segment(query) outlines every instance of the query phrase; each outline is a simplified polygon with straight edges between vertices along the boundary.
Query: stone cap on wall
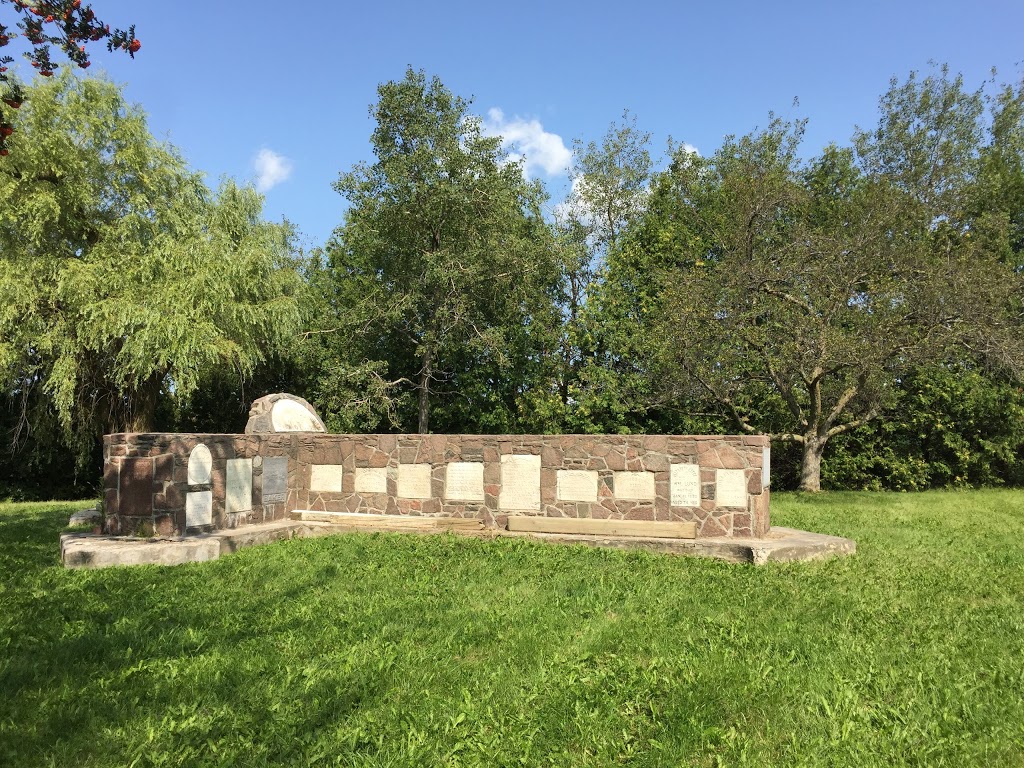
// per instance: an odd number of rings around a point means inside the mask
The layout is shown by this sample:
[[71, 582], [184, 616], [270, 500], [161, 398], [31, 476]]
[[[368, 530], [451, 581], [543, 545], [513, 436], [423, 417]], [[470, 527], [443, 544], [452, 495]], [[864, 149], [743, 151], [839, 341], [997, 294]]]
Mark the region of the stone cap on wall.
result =
[[327, 433], [325, 426], [313, 407], [305, 399], [286, 393], [275, 393], [260, 398], [254, 401], [250, 409], [249, 417], [244, 434], [266, 434], [290, 432], [304, 432]]

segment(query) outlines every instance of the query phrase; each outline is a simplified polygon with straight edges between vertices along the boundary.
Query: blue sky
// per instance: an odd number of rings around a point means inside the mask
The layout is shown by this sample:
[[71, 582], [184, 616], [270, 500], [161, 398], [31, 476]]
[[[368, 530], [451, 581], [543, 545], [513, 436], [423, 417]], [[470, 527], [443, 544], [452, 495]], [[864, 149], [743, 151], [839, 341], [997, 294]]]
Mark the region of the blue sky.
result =
[[455, 93], [473, 99], [473, 109], [494, 127], [527, 142], [531, 174], [544, 180], [556, 197], [565, 189], [564, 162], [573, 139], [598, 140], [626, 108], [653, 137], [654, 154], [661, 154], [669, 136], [710, 155], [726, 134], [743, 134], [766, 124], [769, 110], [788, 118], [809, 117], [804, 149], [808, 156], [830, 142], [848, 142], [855, 126], [869, 127], [877, 121], [877, 102], [893, 75], [903, 81], [911, 70], [928, 70], [928, 61], [946, 62], [976, 88], [996, 66], [999, 82], [1018, 81], [1024, 73], [1024, 3], [1019, 0], [935, 1], [662, 3], [650, 1], [569, 3], [399, 2], [339, 3], [332, 11], [330, 3], [211, 0], [91, 0], [99, 18], [116, 27], [134, 23], [143, 46], [134, 61], [94, 46], [93, 67], [125, 84], [128, 98], [146, 109], [153, 133], [174, 143], [212, 185], [225, 175], [259, 185], [265, 193], [268, 219], [288, 218], [301, 230], [305, 246], [321, 246], [343, 217], [344, 201], [330, 186], [340, 172], [372, 156], [368, 139], [373, 127], [367, 111], [381, 82], [402, 78], [408, 64], [437, 76]]

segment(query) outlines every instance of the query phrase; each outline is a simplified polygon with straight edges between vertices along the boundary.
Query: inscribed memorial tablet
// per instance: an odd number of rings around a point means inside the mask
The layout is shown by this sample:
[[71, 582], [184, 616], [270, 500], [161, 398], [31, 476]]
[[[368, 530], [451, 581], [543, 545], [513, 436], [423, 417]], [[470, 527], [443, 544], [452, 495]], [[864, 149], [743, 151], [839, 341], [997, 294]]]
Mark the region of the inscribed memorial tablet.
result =
[[288, 457], [272, 457], [264, 459], [262, 481], [262, 499], [264, 503], [284, 502], [287, 498]]
[[582, 470], [557, 470], [557, 499], [564, 501], [596, 502], [598, 497], [598, 472]]
[[191, 452], [189, 458], [187, 472], [187, 484], [194, 485], [208, 484], [211, 482], [212, 464], [212, 457], [209, 448], [203, 444], [198, 444]]
[[744, 470], [736, 469], [716, 469], [716, 507], [747, 507], [747, 486]]
[[401, 498], [423, 499], [432, 498], [431, 481], [431, 464], [399, 464], [398, 469], [397, 496]]
[[340, 493], [342, 490], [342, 465], [312, 465], [311, 469], [310, 490], [316, 492], [323, 492]]
[[483, 464], [479, 462], [452, 462], [446, 465], [445, 490], [445, 498], [449, 500], [464, 501], [484, 501]]
[[252, 459], [232, 459], [227, 461], [225, 510], [229, 514], [237, 512], [248, 511], [252, 510]]
[[212, 525], [212, 491], [203, 491], [201, 492], [191, 492], [186, 495], [186, 528], [209, 525]]
[[540, 484], [541, 470], [541, 457], [536, 455], [502, 455], [501, 460], [501, 488], [499, 496], [499, 508], [506, 510], [541, 510]]
[[387, 468], [355, 468], [355, 492], [359, 494], [387, 494]]
[[642, 471], [616, 471], [613, 477], [615, 499], [643, 500], [654, 500], [656, 496], [654, 473]]
[[770, 447], [767, 446], [763, 448], [762, 455], [762, 487], [765, 488], [769, 487], [771, 483], [770, 476]]
[[676, 507], [701, 507], [700, 467], [695, 464], [672, 464], [671, 469], [670, 484], [671, 506]]

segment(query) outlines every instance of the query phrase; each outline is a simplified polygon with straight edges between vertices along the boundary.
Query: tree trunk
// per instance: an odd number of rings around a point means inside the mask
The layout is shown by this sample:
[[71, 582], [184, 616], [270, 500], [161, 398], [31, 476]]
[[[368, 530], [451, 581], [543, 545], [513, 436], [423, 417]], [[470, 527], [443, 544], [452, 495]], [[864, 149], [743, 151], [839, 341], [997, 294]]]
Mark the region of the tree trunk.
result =
[[144, 382], [140, 386], [132, 398], [132, 406], [126, 427], [126, 432], [137, 433], [154, 432], [156, 422], [155, 415], [164, 376], [160, 373], [154, 373]]
[[426, 435], [429, 431], [429, 405], [430, 383], [432, 372], [432, 350], [428, 347], [424, 354], [420, 374], [418, 405], [418, 432]]
[[803, 455], [799, 490], [803, 491], [816, 492], [821, 490], [820, 476], [822, 455], [825, 445], [825, 441], [816, 436], [806, 436], [803, 445]]

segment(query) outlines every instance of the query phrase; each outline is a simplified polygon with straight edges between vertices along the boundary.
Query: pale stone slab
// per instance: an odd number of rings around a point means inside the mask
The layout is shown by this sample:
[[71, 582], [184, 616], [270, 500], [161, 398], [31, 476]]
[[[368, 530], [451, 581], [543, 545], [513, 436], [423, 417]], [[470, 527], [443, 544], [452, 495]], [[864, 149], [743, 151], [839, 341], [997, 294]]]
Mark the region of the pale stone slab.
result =
[[613, 477], [615, 499], [644, 500], [654, 500], [656, 497], [654, 473], [643, 471], [615, 471]]
[[187, 482], [191, 485], [210, 484], [213, 464], [211, 452], [205, 444], [198, 444], [192, 451], [189, 457], [187, 475]]
[[537, 455], [502, 455], [501, 460], [501, 487], [499, 495], [499, 508], [506, 510], [531, 510], [536, 511], [541, 509], [540, 485], [541, 481], [541, 457]]
[[446, 465], [445, 486], [445, 496], [446, 500], [483, 502], [485, 500], [483, 476], [483, 462], [451, 462]]
[[287, 501], [288, 457], [271, 457], [264, 459], [263, 474], [262, 499], [264, 503], [275, 503]]
[[596, 502], [598, 497], [598, 472], [585, 470], [557, 470], [557, 500], [567, 501]]
[[276, 432], [319, 432], [323, 431], [313, 415], [298, 402], [288, 399], [281, 399], [273, 403], [271, 414], [271, 419], [273, 427]]
[[771, 454], [769, 446], [765, 446], [762, 451], [762, 487], [765, 488], [769, 487], [771, 483], [770, 476], [770, 456]]
[[227, 461], [225, 510], [228, 514], [252, 510], [252, 459], [232, 459]]
[[96, 509], [81, 510], [72, 514], [69, 519], [69, 526], [76, 526], [97, 524], [102, 522], [102, 514]]
[[695, 464], [672, 464], [670, 478], [670, 501], [672, 507], [701, 507], [700, 467]]
[[342, 465], [330, 464], [332, 465], [311, 465], [311, 469], [310, 490], [316, 492], [323, 492], [340, 493], [342, 490]]
[[387, 494], [387, 468], [355, 468], [355, 492], [358, 494]]
[[431, 479], [431, 464], [398, 464], [397, 496], [401, 498], [423, 499], [432, 498]]
[[747, 507], [747, 486], [744, 469], [716, 469], [716, 507]]
[[186, 496], [186, 528], [199, 526], [212, 525], [212, 491], [203, 491], [201, 492], [189, 492]]

